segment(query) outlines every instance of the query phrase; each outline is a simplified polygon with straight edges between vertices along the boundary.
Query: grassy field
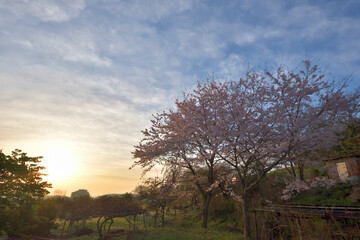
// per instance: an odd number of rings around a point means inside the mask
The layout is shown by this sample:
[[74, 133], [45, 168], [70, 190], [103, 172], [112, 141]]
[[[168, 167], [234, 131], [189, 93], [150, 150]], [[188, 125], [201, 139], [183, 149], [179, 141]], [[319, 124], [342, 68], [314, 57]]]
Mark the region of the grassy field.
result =
[[[195, 228], [179, 228], [167, 227], [163, 229], [151, 229], [146, 231], [134, 232], [130, 232], [122, 234], [118, 234], [110, 239], [124, 240], [128, 239], [139, 240], [172, 240], [176, 239], [183, 240], [195, 239], [204, 240], [216, 240], [220, 239], [229, 240], [241, 239], [241, 233], [235, 233], [223, 231], [211, 230], [206, 230]], [[97, 233], [93, 233], [93, 234], [75, 237], [71, 238], [73, 240], [85, 240], [98, 239]]]
[[[177, 217], [173, 216], [167, 216], [166, 226], [163, 229], [160, 224], [156, 229], [155, 227], [153, 218], [148, 216], [146, 219], [147, 223], [146, 230], [144, 224], [143, 217], [139, 216], [136, 220], [136, 225], [140, 231], [134, 231], [127, 221], [123, 218], [116, 218], [111, 227], [111, 232], [115, 234], [110, 239], [121, 239], [146, 240], [185, 239], [207, 239], [211, 240], [220, 239], [230, 240], [235, 239], [241, 239], [241, 233], [229, 231], [224, 225], [218, 225], [215, 223], [211, 222], [208, 229], [204, 229], [200, 228], [200, 222], [189, 219], [185, 219], [181, 215]], [[97, 219], [89, 219], [86, 223], [86, 228], [91, 229], [92, 233], [85, 235], [72, 237], [73, 240], [83, 240], [98, 239], [98, 234], [96, 225]], [[58, 221], [58, 228], [52, 230], [53, 237], [61, 235], [63, 221]], [[131, 216], [131, 220], [134, 221], [134, 220]]]
[[[175, 216], [167, 215], [166, 222], [164, 229], [159, 225], [155, 229], [153, 217], [149, 216], [146, 217], [146, 228], [144, 225], [144, 220], [143, 216], [139, 216], [135, 219], [136, 225], [139, 229], [139, 231], [134, 231], [132, 227], [124, 218], [115, 218], [111, 228], [111, 233], [113, 233], [111, 239], [124, 239], [145, 240], [185, 239], [215, 239], [222, 239], [229, 240], [241, 238], [241, 232], [233, 232], [226, 229], [226, 224], [218, 224], [215, 222], [209, 222], [209, 229], [204, 229], [200, 228], [200, 222], [192, 216], [192, 217], [181, 215]], [[96, 225], [98, 219], [95, 218], [87, 220], [86, 225], [87, 230], [90, 234], [72, 237], [73, 240], [84, 240], [97, 239], [99, 238]], [[57, 223], [58, 227], [51, 232], [54, 237], [59, 237], [62, 231], [63, 221], [58, 221]], [[133, 222], [134, 222], [134, 217], [127, 218]]]

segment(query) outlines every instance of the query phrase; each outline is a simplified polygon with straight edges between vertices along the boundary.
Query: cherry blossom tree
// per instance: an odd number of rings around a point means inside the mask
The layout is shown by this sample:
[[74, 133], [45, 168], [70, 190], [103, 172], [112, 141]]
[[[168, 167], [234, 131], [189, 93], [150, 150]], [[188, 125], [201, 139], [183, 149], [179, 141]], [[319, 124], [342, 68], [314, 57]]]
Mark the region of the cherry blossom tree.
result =
[[133, 153], [134, 157], [140, 159], [133, 165], [140, 165], [146, 172], [156, 165], [161, 165], [166, 167], [179, 174], [185, 171], [191, 172], [193, 179], [193, 184], [201, 194], [203, 202], [202, 215], [202, 227], [207, 228], [208, 211], [211, 199], [216, 190], [215, 185], [218, 175], [220, 171], [218, 167], [219, 161], [216, 154], [219, 151], [222, 140], [224, 139], [218, 129], [222, 128], [221, 118], [223, 114], [222, 102], [223, 98], [222, 93], [226, 93], [225, 86], [214, 82], [208, 82], [205, 84], [198, 84], [197, 89], [193, 92], [185, 96], [183, 100], [176, 100], [176, 111], [172, 110], [154, 115], [152, 122], [151, 128], [143, 131], [144, 137]]
[[[241, 188], [231, 193], [241, 203], [244, 220], [244, 234], [246, 238], [250, 237], [250, 221], [248, 205], [249, 198], [248, 194], [261, 180], [267, 173], [277, 167], [287, 165], [301, 167], [305, 162], [306, 157], [317, 149], [330, 147], [336, 142], [337, 132], [341, 131], [345, 123], [355, 112], [354, 105], [359, 103], [359, 91], [352, 95], [346, 94], [346, 82], [340, 83], [327, 80], [317, 66], [312, 66], [309, 61], [304, 61], [303, 69], [292, 71], [288, 71], [281, 67], [272, 72], [260, 70], [256, 72], [248, 72], [238, 81], [207, 81], [198, 84], [197, 88], [189, 94], [185, 95], [183, 100], [176, 100], [176, 109], [154, 115], [150, 129], [143, 131], [144, 138], [135, 149], [133, 156], [139, 160], [133, 164], [142, 166], [146, 172], [156, 165], [160, 165], [180, 170], [186, 167], [193, 175], [195, 184], [203, 197], [203, 227], [206, 227], [207, 211], [212, 196], [217, 189], [217, 185], [224, 180], [223, 174], [216, 173], [220, 169], [231, 169], [232, 173], [227, 178], [235, 176]], [[202, 169], [206, 169], [206, 175], [200, 173]], [[222, 167], [225, 163], [226, 168]]]
[[286, 73], [284, 69], [279, 68], [275, 74], [266, 73], [278, 88], [278, 91], [281, 96], [279, 105], [283, 108], [284, 132], [293, 147], [291, 159], [288, 163], [288, 168], [293, 176], [297, 178], [294, 165], [299, 171], [300, 180], [304, 180], [304, 176], [303, 172], [305, 165], [313, 163], [312, 159], [318, 159], [318, 155], [319, 151], [314, 150], [322, 148], [327, 149], [335, 144], [335, 141], [338, 136], [334, 134], [342, 131], [346, 123], [351, 121], [358, 112], [357, 106], [359, 102], [359, 91], [354, 92], [352, 95], [347, 95], [345, 91], [348, 79], [346, 78], [339, 82], [333, 80], [325, 79], [325, 75], [319, 70], [318, 66], [311, 66], [310, 61], [304, 61], [304, 70], [299, 70], [296, 72]]
[[250, 222], [248, 212], [248, 192], [257, 185], [268, 172], [279, 166], [290, 165], [294, 168], [294, 163], [301, 169], [307, 161], [306, 157], [313, 153], [320, 148], [328, 148], [336, 143], [336, 133], [343, 129], [345, 120], [349, 119], [355, 112], [354, 103], [360, 101], [358, 92], [350, 96], [345, 93], [346, 82], [339, 84], [333, 81], [328, 81], [317, 66], [311, 66], [310, 61], [304, 61], [304, 70], [287, 71], [283, 68], [279, 68], [273, 73], [266, 71], [262, 73], [248, 73], [237, 83], [233, 83], [231, 99], [228, 109], [228, 121], [227, 138], [223, 143], [223, 147], [218, 153], [224, 161], [234, 169], [241, 187], [239, 197], [243, 209], [244, 225], [244, 237], [250, 237]]

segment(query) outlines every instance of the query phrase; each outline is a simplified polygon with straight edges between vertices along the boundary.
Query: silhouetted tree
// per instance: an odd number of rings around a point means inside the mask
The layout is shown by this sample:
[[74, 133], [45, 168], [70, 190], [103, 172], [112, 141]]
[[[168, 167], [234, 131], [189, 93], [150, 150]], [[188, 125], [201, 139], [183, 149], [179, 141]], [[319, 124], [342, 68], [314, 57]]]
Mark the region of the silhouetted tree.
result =
[[[17, 149], [10, 155], [5, 155], [0, 149], [0, 232], [5, 233], [9, 236], [15, 236], [21, 234], [30, 234], [34, 233], [41, 234], [46, 234], [50, 229], [51, 224], [43, 223], [47, 221], [50, 222], [54, 220], [54, 216], [48, 212], [44, 215], [43, 209], [47, 207], [43, 203], [41, 207], [38, 200], [50, 192], [45, 188], [50, 188], [51, 184], [43, 180], [41, 171], [44, 167], [37, 165], [41, 162], [41, 157], [30, 157], [25, 153]], [[42, 213], [42, 218], [38, 215]]]

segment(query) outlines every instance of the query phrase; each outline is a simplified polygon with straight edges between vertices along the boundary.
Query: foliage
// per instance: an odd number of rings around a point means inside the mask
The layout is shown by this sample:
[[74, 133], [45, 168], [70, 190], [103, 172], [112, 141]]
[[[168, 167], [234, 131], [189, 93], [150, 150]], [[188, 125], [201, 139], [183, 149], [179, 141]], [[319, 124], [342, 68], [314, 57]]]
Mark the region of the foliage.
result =
[[138, 186], [134, 191], [138, 194], [138, 198], [146, 203], [146, 209], [155, 211], [155, 226], [157, 226], [157, 218], [159, 215], [159, 210], [161, 215], [161, 226], [164, 227], [165, 225], [165, 210], [167, 206], [168, 208], [170, 204], [174, 199], [174, 186], [170, 179], [165, 179], [167, 178], [161, 179], [156, 177], [154, 178], [148, 178], [143, 184]]
[[94, 209], [95, 214], [100, 215], [98, 216], [103, 215], [136, 212], [142, 209], [139, 202], [130, 194], [127, 194], [129, 193], [119, 196], [106, 195], [100, 196], [94, 199], [93, 198], [93, 203], [91, 204], [91, 208]]
[[133, 234], [131, 239], [138, 240], [142, 239], [153, 240], [178, 239], [181, 240], [193, 239], [206, 240], [214, 240], [221, 239], [226, 240], [239, 239], [239, 234], [227, 231], [207, 230], [198, 229], [191, 227], [193, 228], [169, 228], [158, 230], [152, 230], [146, 233], [137, 233]]
[[66, 196], [49, 196], [47, 199], [47, 201], [49, 201], [53, 209], [55, 210], [56, 214], [56, 218], [61, 219], [65, 219], [63, 218], [69, 217], [72, 207], [72, 202], [70, 198]]
[[0, 233], [5, 233], [9, 236], [13, 236], [27, 234], [45, 235], [49, 232], [54, 220], [54, 216], [46, 202], [42, 202], [39, 200], [49, 193], [47, 189], [52, 185], [42, 180], [42, 173], [39, 171], [45, 168], [38, 165], [41, 161], [41, 157], [30, 157], [25, 153], [17, 149], [10, 155], [5, 155], [0, 149], [0, 169], [1, 173], [0, 178]]
[[339, 182], [329, 188], [323, 187], [316, 187], [300, 193], [291, 201], [291, 203], [298, 204], [309, 204], [330, 205], [353, 205], [354, 203], [350, 197], [353, 191], [353, 186], [351, 182]]
[[21, 195], [25, 194], [30, 197], [34, 198], [39, 197], [43, 197], [50, 192], [46, 188], [52, 187], [50, 186], [52, 185], [42, 180], [42, 176], [43, 174], [39, 171], [45, 168], [37, 164], [40, 163], [42, 157], [30, 157], [25, 153], [17, 149], [11, 153], [13, 155], [6, 155], [0, 150], [1, 183], [0, 190], [0, 195], [9, 198], [15, 198]]
[[116, 214], [122, 213], [135, 212], [141, 210], [140, 204], [131, 193], [127, 193], [122, 195], [104, 195], [93, 198], [89, 196], [84, 196], [73, 198], [68, 197], [64, 196], [51, 196], [46, 199], [49, 203], [54, 211], [57, 219], [61, 219], [70, 218], [85, 220], [92, 216], [96, 216]]
[[316, 178], [308, 181], [302, 180], [298, 178], [293, 178], [289, 180], [287, 180], [287, 184], [285, 188], [282, 192], [281, 200], [282, 199], [286, 201], [289, 200], [302, 192], [307, 191], [314, 188], [326, 188], [328, 189], [332, 187], [339, 182], [338, 181], [337, 179], [320, 178]]
[[337, 144], [328, 151], [327, 152], [323, 152], [322, 154], [328, 157], [350, 156], [354, 155], [356, 156], [360, 156], [360, 119], [356, 118], [349, 124], [345, 130], [339, 133], [339, 139], [337, 140]]

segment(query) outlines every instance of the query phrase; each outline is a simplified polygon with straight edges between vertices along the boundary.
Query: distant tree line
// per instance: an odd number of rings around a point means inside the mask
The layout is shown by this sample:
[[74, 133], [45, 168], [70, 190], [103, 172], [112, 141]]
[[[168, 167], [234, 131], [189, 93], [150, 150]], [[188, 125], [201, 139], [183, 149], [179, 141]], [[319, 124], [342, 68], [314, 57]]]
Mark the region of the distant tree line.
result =
[[45, 168], [39, 165], [42, 157], [30, 157], [25, 153], [17, 149], [11, 155], [7, 155], [0, 151], [0, 236], [6, 236], [11, 239], [21, 238], [30, 239], [33, 237], [49, 237], [51, 229], [57, 227], [55, 219], [77, 221], [79, 226], [84, 227], [87, 220], [92, 217], [106, 216], [115, 214], [130, 213], [143, 211], [139, 200], [132, 194], [128, 193], [120, 195], [105, 195], [93, 198], [88, 195], [77, 196], [75, 193], [73, 197], [67, 197], [60, 191], [55, 191], [61, 195], [46, 196], [49, 192], [50, 184], [42, 179], [43, 174], [39, 171]]

